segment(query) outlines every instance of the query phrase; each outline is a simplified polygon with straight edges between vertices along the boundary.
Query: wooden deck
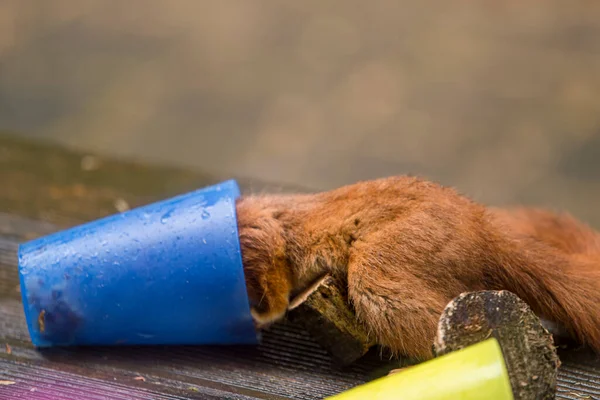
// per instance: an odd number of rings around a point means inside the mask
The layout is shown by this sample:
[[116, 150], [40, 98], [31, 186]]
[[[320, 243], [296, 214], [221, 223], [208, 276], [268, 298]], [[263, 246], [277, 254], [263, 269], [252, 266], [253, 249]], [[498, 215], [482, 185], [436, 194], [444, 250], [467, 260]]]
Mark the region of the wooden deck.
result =
[[[319, 399], [382, 375], [399, 364], [379, 360], [376, 351], [354, 366], [345, 368], [336, 367], [325, 352], [301, 329], [289, 323], [279, 324], [264, 335], [264, 341], [259, 347], [197, 347], [95, 348], [36, 350], [29, 341], [20, 300], [16, 254], [18, 243], [69, 226], [116, 212], [119, 208], [136, 206], [220, 181], [228, 177], [212, 177], [186, 171], [90, 157], [48, 145], [26, 142], [6, 136], [0, 136], [0, 399]], [[561, 370], [559, 399], [600, 399], [600, 359], [585, 350], [562, 352], [563, 366]], [[239, 180], [244, 191], [292, 189], [251, 181]]]

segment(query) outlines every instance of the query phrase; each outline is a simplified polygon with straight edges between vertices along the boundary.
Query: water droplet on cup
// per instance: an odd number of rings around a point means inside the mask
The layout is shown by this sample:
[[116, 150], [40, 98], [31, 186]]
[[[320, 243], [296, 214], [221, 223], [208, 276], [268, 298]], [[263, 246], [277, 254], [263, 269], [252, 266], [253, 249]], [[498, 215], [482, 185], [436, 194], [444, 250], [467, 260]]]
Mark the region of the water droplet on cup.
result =
[[160, 220], [162, 224], [165, 224], [171, 216], [174, 211], [174, 209], [171, 209], [161, 217], [161, 220]]

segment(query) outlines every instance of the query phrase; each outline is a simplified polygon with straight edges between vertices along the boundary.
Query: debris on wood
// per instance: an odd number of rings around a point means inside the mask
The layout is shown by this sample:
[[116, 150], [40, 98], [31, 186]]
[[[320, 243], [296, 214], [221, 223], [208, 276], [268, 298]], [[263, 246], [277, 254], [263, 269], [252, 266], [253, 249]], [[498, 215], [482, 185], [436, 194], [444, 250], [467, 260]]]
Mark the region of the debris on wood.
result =
[[369, 337], [367, 330], [357, 321], [355, 314], [351, 309], [348, 301], [345, 286], [327, 274], [305, 291], [294, 298], [290, 304], [288, 316], [289, 320], [301, 324], [316, 342], [329, 352], [336, 362], [343, 365], [347, 365], [357, 360], [366, 354], [370, 348], [376, 345], [375, 341]]
[[481, 291], [462, 294], [447, 305], [440, 318], [434, 348], [437, 356], [446, 354], [493, 337], [498, 340], [504, 356], [515, 400], [544, 399], [555, 399], [557, 384], [557, 371], [560, 364], [553, 338], [527, 304], [514, 294], [507, 291]]
[[590, 395], [583, 395], [573, 392], [569, 392], [568, 394], [572, 396], [574, 396], [580, 399], [592, 399], [592, 396]]
[[406, 369], [410, 368], [409, 365], [408, 367], [404, 367], [398, 368], [393, 369], [388, 372], [387, 375], [393, 375], [397, 373], [405, 371]]
[[91, 155], [86, 155], [81, 158], [81, 169], [84, 171], [88, 172], [97, 170], [100, 167], [101, 163], [99, 158], [95, 156]]
[[113, 203], [116, 210], [120, 212], [124, 212], [129, 210], [130, 208], [129, 204], [128, 203], [125, 199], [121, 198], [117, 198]]
[[13, 385], [17, 383], [15, 381], [5, 380], [0, 380], [0, 386], [4, 386]]
[[42, 333], [46, 332], [45, 331], [45, 316], [46, 312], [47, 311], [43, 310], [39, 313], [38, 317], [39, 331]]
[[146, 378], [142, 376], [137, 376], [133, 378], [134, 380], [139, 381], [146, 382]]
[[12, 354], [12, 350], [11, 346], [7, 343], [5, 345], [6, 352], [8, 355]]

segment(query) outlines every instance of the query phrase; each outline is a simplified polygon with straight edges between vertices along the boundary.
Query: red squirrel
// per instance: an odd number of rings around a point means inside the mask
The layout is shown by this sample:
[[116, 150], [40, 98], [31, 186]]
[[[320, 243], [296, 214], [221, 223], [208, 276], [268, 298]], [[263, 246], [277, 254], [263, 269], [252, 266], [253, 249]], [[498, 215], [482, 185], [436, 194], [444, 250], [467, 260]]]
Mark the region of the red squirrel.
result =
[[537, 209], [503, 209], [484, 206], [448, 187], [415, 177], [399, 176], [361, 182], [325, 192], [309, 194], [243, 196], [237, 202], [239, 234], [244, 268], [253, 317], [259, 327], [264, 327], [284, 317], [291, 298], [326, 273], [337, 276], [347, 283], [349, 301], [360, 323], [364, 325], [380, 344], [396, 354], [423, 360], [433, 357], [432, 347], [440, 314], [450, 301], [463, 292], [481, 290], [508, 290], [520, 297], [541, 317], [562, 327], [579, 342], [600, 352], [600, 234], [570, 216]]

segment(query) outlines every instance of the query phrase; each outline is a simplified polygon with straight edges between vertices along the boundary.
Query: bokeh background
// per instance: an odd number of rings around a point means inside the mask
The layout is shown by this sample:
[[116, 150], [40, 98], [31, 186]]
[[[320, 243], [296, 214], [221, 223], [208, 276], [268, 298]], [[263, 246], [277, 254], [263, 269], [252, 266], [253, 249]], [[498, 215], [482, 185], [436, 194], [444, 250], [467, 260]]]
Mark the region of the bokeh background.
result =
[[565, 209], [600, 228], [600, 1], [423, 1], [345, 0], [341, 1], [203, 0], [0, 0], [0, 130], [60, 142], [67, 146], [103, 154], [188, 167], [225, 176], [244, 176], [324, 190], [358, 180], [412, 172], [455, 186], [476, 199], [491, 204], [526, 203]]

